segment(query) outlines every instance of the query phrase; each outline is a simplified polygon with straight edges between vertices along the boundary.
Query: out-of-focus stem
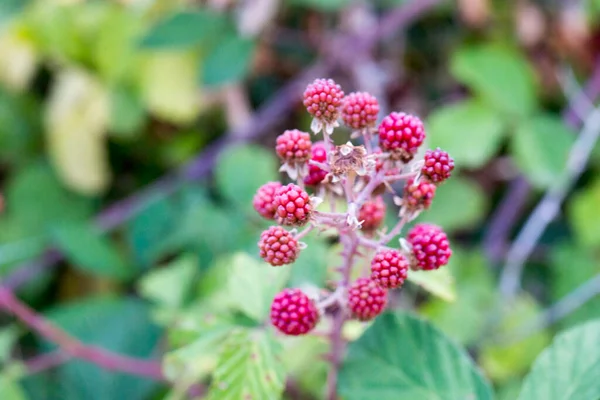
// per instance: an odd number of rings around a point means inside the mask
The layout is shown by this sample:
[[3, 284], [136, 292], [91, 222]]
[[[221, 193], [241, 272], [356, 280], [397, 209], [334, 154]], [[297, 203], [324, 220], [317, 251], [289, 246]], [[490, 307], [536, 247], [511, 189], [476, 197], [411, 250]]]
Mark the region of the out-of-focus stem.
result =
[[[334, 317], [333, 324], [330, 336], [331, 350], [329, 359], [331, 364], [327, 381], [327, 400], [337, 400], [337, 384], [339, 369], [343, 355], [344, 349], [344, 341], [342, 337], [342, 331], [344, 323], [346, 319], [345, 310], [341, 308]], [[358, 244], [358, 237], [354, 231], [348, 231], [348, 234], [342, 237], [344, 240], [344, 252], [343, 263], [340, 269], [342, 277], [336, 290], [340, 290], [345, 294], [349, 285], [350, 278], [353, 264], [353, 260], [357, 250]]]
[[70, 335], [40, 315], [23, 303], [9, 290], [5, 288], [0, 288], [0, 308], [7, 312], [12, 314], [34, 331], [48, 340], [58, 345], [62, 352], [72, 357], [88, 361], [108, 370], [114, 370], [136, 375], [142, 376], [161, 381], [165, 379], [163, 375], [160, 362], [125, 356], [108, 350], [86, 345]]

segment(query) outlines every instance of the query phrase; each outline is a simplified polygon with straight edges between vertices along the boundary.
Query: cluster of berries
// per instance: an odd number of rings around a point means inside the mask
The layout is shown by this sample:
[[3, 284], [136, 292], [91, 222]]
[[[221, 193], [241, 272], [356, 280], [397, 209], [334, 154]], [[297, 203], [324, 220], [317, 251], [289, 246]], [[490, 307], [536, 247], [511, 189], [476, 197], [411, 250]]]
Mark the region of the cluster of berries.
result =
[[[413, 161], [425, 137], [425, 130], [420, 118], [404, 113], [392, 112], [377, 123], [379, 105], [375, 96], [362, 92], [345, 95], [340, 86], [330, 79], [317, 79], [306, 88], [303, 102], [308, 112], [314, 117], [311, 128], [315, 134], [323, 132], [323, 140], [313, 142], [309, 133], [296, 130], [287, 130], [277, 138], [275, 150], [282, 162], [282, 169], [294, 183], [268, 182], [259, 189], [254, 198], [253, 206], [261, 216], [279, 223], [262, 232], [258, 245], [261, 257], [273, 267], [294, 263], [305, 245], [299, 240], [314, 229], [336, 229], [342, 242], [352, 244], [344, 250], [349, 261], [341, 270], [343, 276], [334, 292], [314, 299], [299, 289], [286, 289], [275, 296], [271, 308], [271, 323], [287, 335], [303, 335], [313, 329], [334, 298], [344, 315], [363, 321], [371, 320], [383, 311], [387, 304], [388, 290], [402, 287], [410, 270], [435, 270], [446, 264], [452, 254], [447, 236], [440, 227], [428, 224], [416, 224], [400, 242], [397, 250], [386, 245], [401, 232], [404, 225], [430, 206], [437, 186], [449, 178], [454, 167], [452, 158], [440, 149], [426, 151], [422, 161]], [[398, 223], [389, 231], [381, 228], [387, 210], [382, 194], [388, 191], [395, 195], [394, 182], [405, 181], [401, 196], [394, 196], [395, 203], [400, 206]], [[370, 275], [347, 284], [354, 261], [353, 256], [359, 247], [374, 252], [370, 266]], [[362, 137], [364, 145], [355, 146], [350, 142], [336, 146], [329, 137], [340, 121], [353, 131], [351, 137]], [[332, 207], [331, 212], [316, 210], [323, 198], [327, 198]], [[346, 199], [347, 209], [336, 213], [334, 205], [339, 198]], [[374, 144], [374, 139], [378, 139], [378, 148]]]

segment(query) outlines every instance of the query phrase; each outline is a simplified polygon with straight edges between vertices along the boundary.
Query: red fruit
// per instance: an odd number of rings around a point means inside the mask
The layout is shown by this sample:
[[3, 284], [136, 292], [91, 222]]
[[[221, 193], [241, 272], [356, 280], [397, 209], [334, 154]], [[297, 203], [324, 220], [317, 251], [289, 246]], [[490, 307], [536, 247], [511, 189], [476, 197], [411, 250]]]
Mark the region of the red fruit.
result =
[[384, 118], [379, 126], [379, 141], [381, 149], [390, 153], [391, 159], [399, 160], [406, 162], [410, 161], [422, 143], [425, 137], [425, 132], [423, 124], [419, 118], [410, 114], [393, 112]]
[[297, 130], [286, 130], [284, 133], [277, 137], [276, 144], [276, 150], [277, 154], [283, 161], [291, 163], [302, 163], [308, 161], [311, 156], [311, 141], [310, 136], [308, 133]]
[[407, 210], [412, 212], [415, 211], [429, 208], [435, 194], [436, 186], [423, 178], [417, 183], [415, 185], [414, 178], [410, 178], [405, 184], [403, 197], [403, 205]]
[[409, 263], [407, 259], [400, 251], [394, 250], [386, 250], [377, 253], [371, 263], [371, 279], [381, 287], [387, 289], [397, 288], [403, 285], [405, 279], [406, 279], [409, 267]]
[[358, 218], [359, 221], [363, 221], [362, 224], [362, 229], [366, 231], [372, 231], [378, 228], [381, 224], [385, 217], [386, 205], [382, 197], [378, 196], [372, 200], [365, 202], [359, 211]]
[[432, 182], [439, 183], [449, 178], [454, 167], [454, 160], [449, 156], [447, 152], [443, 151], [439, 148], [435, 150], [427, 150], [424, 157], [424, 164], [421, 170], [422, 175]]
[[362, 321], [367, 321], [372, 319], [381, 313], [384, 309], [387, 303], [387, 290], [380, 287], [372, 280], [367, 278], [358, 278], [351, 286], [348, 291], [348, 307], [356, 318]]
[[313, 83], [309, 84], [306, 89], [303, 96], [303, 102], [308, 112], [316, 118], [326, 123], [331, 123], [337, 120], [344, 93], [339, 85], [335, 83], [332, 79], [316, 79]]
[[408, 234], [407, 240], [412, 246], [417, 269], [430, 270], [438, 269], [439, 267], [447, 264], [452, 254], [447, 236], [441, 228], [437, 226], [429, 224], [416, 224]]
[[[314, 186], [322, 182], [328, 172], [316, 166], [309, 164], [309, 171], [308, 176], [303, 180], [306, 185]], [[312, 153], [311, 160], [321, 163], [327, 163], [327, 152], [324, 141], [320, 141], [316, 142], [312, 145]]]
[[273, 266], [280, 266], [293, 263], [296, 259], [300, 250], [298, 244], [298, 242], [292, 234], [279, 226], [270, 226], [267, 230], [263, 231], [258, 244], [260, 255], [264, 260]]
[[313, 210], [308, 193], [298, 186], [294, 184], [289, 184], [279, 188], [275, 194], [273, 204], [276, 210], [276, 218], [282, 225], [295, 226], [301, 226], [307, 223], [309, 220]]
[[280, 331], [285, 334], [294, 336], [306, 334], [314, 328], [319, 320], [319, 313], [317, 308], [313, 301], [304, 293], [298, 289], [292, 289], [286, 288], [274, 297], [271, 307], [271, 323]]
[[262, 216], [267, 219], [271, 220], [275, 218], [275, 213], [276, 209], [273, 203], [275, 192], [283, 185], [279, 182], [268, 182], [259, 188], [253, 199], [253, 205], [255, 210]]
[[342, 109], [342, 119], [347, 126], [354, 129], [362, 129], [375, 126], [379, 109], [379, 104], [376, 98], [370, 94], [365, 92], [356, 92], [348, 95], [344, 98]]

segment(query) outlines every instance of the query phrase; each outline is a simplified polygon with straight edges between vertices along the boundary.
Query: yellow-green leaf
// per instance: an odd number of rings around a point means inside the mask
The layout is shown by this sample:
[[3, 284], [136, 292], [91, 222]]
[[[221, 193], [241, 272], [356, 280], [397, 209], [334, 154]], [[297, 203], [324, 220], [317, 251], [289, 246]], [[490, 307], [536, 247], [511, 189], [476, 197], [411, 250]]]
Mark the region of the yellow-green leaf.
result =
[[454, 301], [457, 295], [456, 292], [454, 279], [451, 274], [449, 269], [443, 267], [437, 270], [425, 271], [421, 270], [417, 271], [409, 271], [408, 276], [408, 281], [420, 286], [425, 290], [447, 301]]
[[189, 123], [196, 118], [200, 110], [200, 93], [197, 83], [198, 56], [191, 52], [157, 52], [145, 55], [139, 67], [139, 84], [143, 100], [150, 111], [157, 116], [170, 122], [181, 124]]
[[54, 83], [47, 107], [45, 120], [48, 149], [53, 164], [62, 180], [72, 189], [82, 194], [95, 195], [104, 191], [110, 182], [110, 175], [105, 140], [106, 131], [108, 124], [110, 111], [108, 94], [104, 87], [92, 76], [82, 70], [67, 68], [60, 72]]

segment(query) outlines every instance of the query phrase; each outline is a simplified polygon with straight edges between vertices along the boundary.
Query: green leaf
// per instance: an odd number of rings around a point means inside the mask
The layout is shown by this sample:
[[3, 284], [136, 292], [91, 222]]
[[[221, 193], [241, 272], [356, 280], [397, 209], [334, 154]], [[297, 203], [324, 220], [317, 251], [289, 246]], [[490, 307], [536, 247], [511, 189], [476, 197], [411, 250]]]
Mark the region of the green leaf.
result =
[[216, 179], [218, 187], [224, 197], [235, 205], [250, 213], [254, 213], [252, 204], [252, 200], [258, 188], [269, 181], [274, 181], [278, 179], [277, 168], [277, 161], [273, 153], [261, 147], [249, 145], [244, 146], [229, 147], [220, 157], [217, 162], [215, 170]]
[[336, 11], [341, 9], [347, 5], [351, 0], [291, 0], [290, 3], [295, 4], [301, 5], [312, 8], [317, 10], [326, 11]]
[[7, 377], [0, 376], [0, 393], [2, 397], [2, 400], [28, 400], [25, 394], [17, 382], [14, 381]]
[[279, 268], [273, 267], [264, 262], [260, 262], [244, 253], [238, 253], [229, 259], [230, 268], [227, 290], [233, 308], [242, 312], [257, 321], [263, 321], [269, 313], [270, 305], [274, 296], [285, 286], [291, 272], [290, 268], [283, 267]]
[[498, 44], [484, 44], [479, 45], [463, 47], [454, 54], [450, 62], [450, 69], [455, 78], [469, 87], [487, 101], [503, 112], [513, 115], [522, 117], [531, 114], [537, 106], [535, 76], [532, 68], [519, 50]]
[[[558, 246], [553, 246], [550, 253], [550, 263], [552, 274], [552, 279], [550, 283], [551, 294], [551, 298], [554, 303], [570, 293], [578, 287], [594, 277], [600, 273], [600, 266], [597, 261], [595, 253], [571, 244], [566, 243]], [[586, 321], [591, 319], [600, 318], [600, 297], [596, 296], [559, 322], [562, 327], [569, 327]]]
[[[10, 233], [5, 231], [4, 227], [0, 230], [0, 234], [12, 239], [35, 236], [45, 233], [49, 228], [58, 223], [81, 221], [91, 215], [92, 207], [92, 202], [85, 198], [70, 192], [63, 188], [56, 177], [45, 163], [36, 163], [18, 170], [11, 178], [6, 189], [6, 202], [11, 205], [3, 216], [7, 220], [1, 220], [3, 226], [5, 222], [10, 222], [15, 231]], [[43, 207], [40, 206], [40, 199], [43, 199]]]
[[570, 148], [574, 141], [574, 135], [557, 116], [546, 114], [538, 114], [520, 125], [512, 137], [511, 144], [511, 151], [516, 163], [532, 184], [538, 188], [546, 188], [560, 177], [565, 168]]
[[161, 21], [151, 29], [141, 41], [140, 45], [145, 48], [158, 49], [177, 49], [188, 48], [194, 46], [200, 46], [220, 36], [227, 26], [226, 20], [223, 14], [208, 10], [200, 10], [192, 12], [180, 12], [172, 15]]
[[306, 243], [307, 247], [300, 252], [298, 259], [294, 262], [291, 274], [289, 285], [293, 287], [299, 287], [309, 283], [320, 287], [324, 286], [327, 274], [327, 260], [328, 248], [325, 244], [322, 238], [306, 237], [301, 240]]
[[429, 145], [433, 148], [439, 147], [446, 151], [454, 158], [456, 168], [474, 168], [481, 167], [493, 157], [498, 151], [506, 132], [506, 123], [501, 115], [491, 107], [478, 100], [467, 100], [441, 108], [430, 115], [426, 123]]
[[547, 331], [542, 331], [519, 340], [515, 338], [516, 332], [525, 324], [536, 318], [540, 312], [540, 307], [534, 299], [526, 295], [522, 295], [509, 303], [504, 304], [504, 313], [494, 332], [494, 339], [482, 345], [479, 355], [480, 365], [495, 382], [502, 383], [517, 377], [526, 371], [534, 360], [549, 342], [550, 338]]
[[252, 40], [240, 37], [235, 34], [233, 34], [221, 40], [208, 54], [201, 66], [200, 78], [203, 83], [210, 86], [216, 86], [241, 80], [245, 77], [249, 69], [254, 54], [255, 42]]
[[198, 265], [197, 258], [193, 255], [184, 255], [165, 266], [159, 269], [153, 270], [144, 276], [139, 283], [139, 292], [146, 298], [152, 300], [165, 307], [176, 309], [182, 306], [191, 292], [192, 286], [194, 283], [194, 278], [198, 271]]
[[0, 362], [5, 363], [10, 359], [12, 349], [19, 337], [19, 331], [16, 325], [10, 325], [0, 330]]
[[224, 349], [220, 357], [213, 375], [213, 380], [206, 400], [241, 399], [247, 399], [276, 400], [281, 398], [285, 382], [285, 374], [281, 363], [279, 359], [280, 347], [267, 332], [254, 332], [246, 330], [239, 330], [233, 332], [224, 345]]
[[287, 336], [279, 339], [284, 348], [282, 356], [285, 369], [289, 375], [294, 377], [295, 383], [301, 388], [303, 392], [310, 393], [316, 398], [322, 397], [330, 364], [324, 359], [323, 355], [329, 351], [329, 345], [326, 339], [312, 335], [303, 335], [301, 336]]
[[111, 242], [93, 229], [85, 224], [72, 224], [66, 224], [56, 228], [52, 233], [53, 239], [58, 248], [62, 250], [73, 264], [73, 266], [80, 269], [85, 272], [89, 272], [97, 275], [116, 279], [125, 280], [132, 276], [132, 270], [117, 250], [112, 246]]
[[429, 210], [423, 214], [418, 220], [420, 222], [431, 222], [441, 226], [447, 231], [472, 228], [479, 224], [486, 214], [487, 210], [487, 201], [486, 196], [481, 189], [479, 185], [470, 180], [459, 177], [453, 177], [446, 182], [438, 187], [432, 204]]
[[576, 237], [581, 245], [587, 247], [595, 247], [600, 246], [600, 225], [597, 220], [598, 206], [600, 203], [600, 179], [576, 193], [568, 204], [568, 210], [569, 222], [573, 229]]
[[111, 118], [109, 122], [109, 129], [113, 135], [123, 137], [131, 137], [141, 129], [144, 124], [146, 114], [141, 100], [138, 95], [131, 90], [124, 87], [117, 87], [110, 92], [111, 100]]
[[150, 112], [159, 118], [175, 124], [189, 124], [193, 122], [201, 110], [198, 103], [200, 91], [197, 82], [197, 72], [199, 61], [199, 57], [195, 52], [172, 51], [168, 52], [154, 52], [144, 54], [136, 72], [136, 76], [140, 90], [141, 98]]
[[[102, 298], [98, 297], [60, 306], [47, 314], [50, 319], [83, 342], [129, 356], [150, 359], [157, 348], [161, 334], [160, 330], [150, 322], [147, 306], [138, 300], [130, 299]], [[156, 381], [127, 374], [106, 370], [87, 362], [74, 360], [57, 369], [57, 380], [60, 384], [57, 390], [61, 393], [56, 397], [65, 400], [78, 400], [82, 399], [95, 400], [117, 399], [138, 400], [146, 400], [157, 386]], [[57, 346], [45, 343], [47, 352]]]
[[127, 239], [133, 251], [136, 261], [140, 263], [143, 267], [148, 267], [154, 262], [162, 256], [164, 252], [161, 246], [170, 236], [176, 228], [177, 218], [180, 216], [172, 202], [163, 196], [158, 196], [151, 199], [145, 203], [139, 213], [128, 223], [127, 230]]
[[569, 330], [558, 335], [550, 347], [545, 350], [536, 360], [529, 375], [525, 379], [522, 390], [518, 398], [520, 400], [538, 399], [551, 400], [594, 400], [600, 398], [600, 386], [597, 381], [600, 373], [600, 320], [594, 320]]
[[109, 92], [97, 78], [86, 71], [74, 68], [66, 68], [61, 70], [54, 82], [47, 105], [45, 124], [47, 146], [52, 163], [62, 181], [71, 189], [85, 195], [99, 195], [107, 189], [111, 179], [110, 168], [105, 138], [110, 118], [110, 105]]
[[177, 382], [177, 387], [182, 386], [187, 388], [193, 384], [202, 380], [215, 368], [223, 340], [231, 333], [232, 325], [219, 324], [202, 332], [194, 342], [166, 354], [163, 360], [163, 370], [166, 377], [172, 382]]
[[423, 400], [437, 399], [442, 400], [470, 399], [477, 400], [493, 399], [491, 388], [466, 353], [449, 340], [445, 336], [429, 323], [409, 315], [386, 313], [377, 318], [372, 326], [355, 342], [349, 345], [348, 353], [341, 369], [338, 386], [340, 396], [347, 400], [396, 400], [400, 399]]
[[441, 268], [437, 270], [427, 271], [419, 270], [421, 271], [410, 271], [408, 275], [408, 281], [420, 286], [425, 290], [437, 296], [446, 301], [452, 302], [456, 300], [456, 295], [455, 282], [448, 268]]
[[429, 319], [437, 326], [454, 339], [465, 345], [473, 343], [480, 339], [486, 324], [489, 311], [494, 306], [495, 294], [494, 278], [484, 256], [478, 253], [467, 253], [457, 248], [453, 248], [453, 253], [448, 266], [444, 267], [450, 270], [456, 284], [457, 299], [453, 302], [448, 302], [440, 299], [432, 298], [420, 309], [421, 313]]

